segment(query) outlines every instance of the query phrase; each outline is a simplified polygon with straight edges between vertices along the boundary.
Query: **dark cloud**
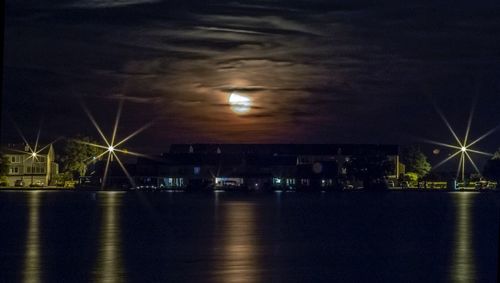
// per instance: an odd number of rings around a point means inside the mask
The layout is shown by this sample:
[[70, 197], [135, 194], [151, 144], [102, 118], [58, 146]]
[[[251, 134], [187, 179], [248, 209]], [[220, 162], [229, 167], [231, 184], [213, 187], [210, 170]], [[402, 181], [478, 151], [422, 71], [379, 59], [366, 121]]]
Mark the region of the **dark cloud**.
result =
[[80, 0], [72, 2], [66, 7], [85, 8], [93, 9], [106, 8], [114, 8], [133, 5], [149, 4], [152, 3], [159, 2], [162, 0], [107, 0], [109, 1], [103, 0]]
[[[42, 109], [59, 109], [46, 117], [57, 121], [58, 128], [48, 130], [54, 134], [64, 129], [63, 112], [66, 121], [89, 128], [87, 118], [79, 111], [67, 111], [64, 105], [71, 105], [76, 97], [83, 97], [96, 112], [106, 112], [117, 99], [125, 99], [135, 113], [127, 124], [139, 124], [155, 115], [163, 121], [142, 135], [159, 144], [180, 141], [256, 142], [260, 141], [359, 142], [409, 142], [408, 135], [431, 135], [439, 139], [449, 138], [430, 109], [433, 99], [461, 126], [469, 108], [467, 103], [481, 85], [478, 107], [489, 108], [476, 113], [481, 127], [493, 127], [500, 119], [499, 113], [487, 109], [500, 107], [498, 76], [500, 72], [500, 4], [496, 1], [387, 1], [383, 4], [367, 0], [353, 1], [195, 1], [120, 0], [114, 1], [80, 0], [76, 1], [10, 1], [6, 2], [4, 109], [22, 109], [16, 112], [19, 119], [36, 121], [43, 111], [27, 104], [36, 98]], [[239, 116], [232, 112], [227, 100], [232, 91], [246, 95], [254, 101], [250, 113]]]

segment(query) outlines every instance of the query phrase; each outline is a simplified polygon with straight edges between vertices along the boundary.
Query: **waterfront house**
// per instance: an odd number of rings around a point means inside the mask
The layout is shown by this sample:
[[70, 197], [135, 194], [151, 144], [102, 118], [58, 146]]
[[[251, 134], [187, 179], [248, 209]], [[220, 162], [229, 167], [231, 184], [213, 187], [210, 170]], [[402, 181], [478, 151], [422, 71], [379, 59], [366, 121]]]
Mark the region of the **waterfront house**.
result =
[[[170, 146], [167, 152], [158, 160], [138, 159], [136, 181], [140, 183], [161, 188], [216, 188], [253, 190], [280, 189], [338, 189], [349, 183], [361, 182], [354, 173], [353, 164], [359, 167], [360, 162], [356, 162], [368, 156], [377, 155], [385, 162], [390, 163], [392, 170], [385, 177], [394, 177], [399, 175], [399, 147], [395, 145], [362, 145], [340, 144], [175, 144]], [[356, 168], [362, 171], [367, 168]]]
[[29, 146], [25, 144], [8, 144], [2, 147], [5, 156], [8, 160], [9, 169], [6, 178], [7, 186], [16, 186], [20, 187], [29, 186], [45, 186], [52, 185], [58, 172], [58, 164], [54, 161], [55, 157], [54, 149], [52, 145], [47, 145], [35, 154]]

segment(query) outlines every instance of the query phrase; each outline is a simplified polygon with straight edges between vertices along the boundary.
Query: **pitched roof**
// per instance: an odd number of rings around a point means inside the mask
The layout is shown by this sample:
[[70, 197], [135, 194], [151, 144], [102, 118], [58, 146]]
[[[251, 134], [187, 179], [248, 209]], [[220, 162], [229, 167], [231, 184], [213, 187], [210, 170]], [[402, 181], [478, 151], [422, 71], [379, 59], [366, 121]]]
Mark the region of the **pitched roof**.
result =
[[[25, 143], [17, 143], [15, 144], [10, 144], [2, 145], [1, 148], [6, 152], [12, 154], [21, 154], [21, 152], [28, 154], [32, 153], [31, 152]], [[43, 154], [45, 155], [49, 153], [50, 149], [53, 146], [49, 145], [41, 145], [43, 146], [38, 146], [37, 151], [38, 154]], [[40, 149], [44, 149], [42, 150], [40, 152]]]

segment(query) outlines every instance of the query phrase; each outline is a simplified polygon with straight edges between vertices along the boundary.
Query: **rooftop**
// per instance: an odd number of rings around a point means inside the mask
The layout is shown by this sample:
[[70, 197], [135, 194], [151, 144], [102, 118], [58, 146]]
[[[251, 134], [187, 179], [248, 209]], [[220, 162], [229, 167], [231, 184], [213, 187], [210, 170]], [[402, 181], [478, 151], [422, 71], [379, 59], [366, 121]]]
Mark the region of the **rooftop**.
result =
[[398, 155], [399, 149], [399, 145], [375, 144], [172, 144], [169, 149], [168, 154], [184, 154], [188, 153], [207, 154], [251, 154], [274, 155], [338, 155], [336, 154], [351, 155], [364, 154], [371, 151], [381, 152], [388, 155]]

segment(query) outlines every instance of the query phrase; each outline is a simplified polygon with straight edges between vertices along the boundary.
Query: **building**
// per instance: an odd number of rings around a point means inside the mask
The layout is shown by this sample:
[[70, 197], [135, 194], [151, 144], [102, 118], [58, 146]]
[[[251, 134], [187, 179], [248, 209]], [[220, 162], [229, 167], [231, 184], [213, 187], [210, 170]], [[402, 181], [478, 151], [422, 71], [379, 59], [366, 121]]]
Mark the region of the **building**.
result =
[[54, 161], [55, 157], [53, 146], [49, 145], [40, 149], [43, 149], [35, 154], [31, 151], [29, 146], [24, 144], [9, 144], [3, 147], [3, 151], [5, 156], [9, 162], [8, 164], [9, 168], [7, 176], [6, 175], [7, 186], [45, 186], [52, 185], [58, 172], [58, 164]]
[[[187, 188], [265, 190], [270, 188], [279, 189], [336, 189], [348, 186], [363, 186], [363, 182], [367, 183], [368, 177], [375, 179], [370, 174], [370, 160], [387, 164], [391, 171], [380, 178], [394, 178], [399, 175], [399, 147], [395, 145], [360, 145], [338, 144], [174, 144], [157, 160], [140, 158], [137, 163], [135, 180], [138, 186], [148, 186], [162, 188]], [[378, 162], [374, 167], [379, 166]]]
[[[110, 160], [109, 164], [103, 160], [97, 160], [87, 165], [87, 176], [80, 176], [77, 187], [81, 189], [89, 189], [93, 190], [96, 189], [115, 190], [128, 189], [132, 187], [134, 180], [131, 180], [132, 176], [136, 176], [135, 170], [136, 164], [121, 164], [125, 167], [122, 168], [118, 162]], [[101, 188], [104, 181], [105, 187]], [[126, 174], [123, 168], [125, 168]], [[105, 174], [107, 178], [104, 178]]]

